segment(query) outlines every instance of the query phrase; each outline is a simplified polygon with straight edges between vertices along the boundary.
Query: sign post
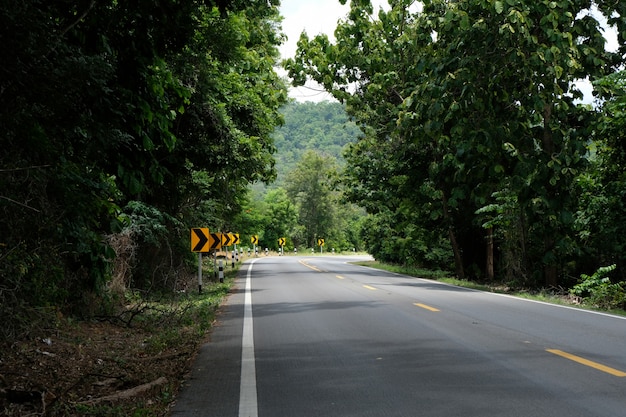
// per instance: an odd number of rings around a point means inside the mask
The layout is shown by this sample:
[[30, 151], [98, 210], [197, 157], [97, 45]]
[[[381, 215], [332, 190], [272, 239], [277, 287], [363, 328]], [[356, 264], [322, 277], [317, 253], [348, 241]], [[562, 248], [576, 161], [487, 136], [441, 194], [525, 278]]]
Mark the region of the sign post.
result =
[[191, 252], [209, 252], [209, 228], [191, 228]]
[[325, 239], [323, 238], [318, 238], [318, 244], [320, 247], [320, 253], [323, 253], [323, 247], [325, 243]]
[[254, 235], [252, 236], [251, 237], [251, 242], [253, 245], [254, 252], [256, 258], [258, 255], [258, 251], [257, 247], [258, 243], [258, 235]]
[[202, 252], [198, 252], [198, 289], [200, 295], [202, 292]]
[[280, 247], [280, 254], [281, 256], [284, 255], [284, 251], [283, 247], [285, 246], [286, 242], [286, 238], [284, 237], [278, 239], [278, 243]]
[[191, 228], [191, 252], [198, 252], [198, 290], [201, 295], [202, 292], [202, 252], [209, 252], [210, 248], [210, 234], [208, 228]]
[[238, 233], [234, 233], [232, 234], [233, 238], [233, 242], [235, 249], [236, 251], [237, 249], [237, 245], [241, 244], [240, 243], [240, 238]]
[[[222, 233], [221, 238], [222, 238], [221, 242], [222, 250], [223, 248], [226, 256], [226, 259], [228, 259], [228, 255], [229, 247], [233, 245], [234, 241], [234, 235], [231, 233]], [[232, 266], [234, 269], [234, 265], [235, 259], [234, 261], [235, 254], [233, 249], [232, 254]]]

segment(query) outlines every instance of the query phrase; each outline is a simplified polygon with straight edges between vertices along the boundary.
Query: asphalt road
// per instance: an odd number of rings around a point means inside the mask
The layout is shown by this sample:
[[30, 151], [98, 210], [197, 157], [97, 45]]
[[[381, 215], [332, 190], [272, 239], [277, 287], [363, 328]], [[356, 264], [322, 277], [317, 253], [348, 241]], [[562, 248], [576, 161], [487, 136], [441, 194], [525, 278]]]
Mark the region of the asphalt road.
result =
[[337, 256], [285, 257], [259, 258], [243, 265], [235, 292], [229, 298], [211, 338], [198, 355], [191, 376], [180, 393], [171, 416], [269, 417], [344, 416], [457, 416], [470, 417], [507, 416], [559, 417], [626, 416], [626, 319], [460, 288], [430, 281], [386, 273], [349, 264], [350, 258]]

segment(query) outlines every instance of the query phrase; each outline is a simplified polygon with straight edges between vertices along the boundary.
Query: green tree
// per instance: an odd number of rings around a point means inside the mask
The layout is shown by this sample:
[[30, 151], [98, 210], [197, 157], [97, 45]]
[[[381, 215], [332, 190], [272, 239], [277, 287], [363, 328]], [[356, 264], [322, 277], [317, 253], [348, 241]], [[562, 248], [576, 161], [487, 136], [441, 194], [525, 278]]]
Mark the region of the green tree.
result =
[[[378, 196], [381, 206], [387, 196], [393, 214], [408, 208], [436, 221], [440, 230], [448, 236], [454, 255], [457, 274], [463, 277], [467, 268], [487, 271], [485, 252], [492, 232], [480, 233], [481, 217], [475, 211], [493, 202], [493, 194], [508, 188], [518, 196], [520, 224], [531, 225], [523, 245], [509, 245], [527, 252], [515, 254], [530, 268], [543, 264], [542, 270], [533, 269], [527, 275], [542, 275], [547, 285], [557, 285], [560, 268], [573, 256], [573, 215], [576, 205], [572, 182], [585, 166], [585, 148], [593, 113], [573, 102], [582, 96], [573, 83], [576, 79], [601, 77], [609, 72], [620, 56], [607, 52], [598, 22], [588, 12], [591, 2], [559, 1], [527, 1], [488, 2], [476, 0], [463, 2], [428, 1], [418, 13], [409, 1], [396, 1], [389, 12], [380, 11], [376, 20], [369, 1], [352, 1], [349, 17], [340, 23], [335, 33], [337, 41], [332, 45], [323, 34], [311, 40], [303, 34], [296, 57], [285, 64], [297, 84], [311, 76], [334, 95], [347, 104], [348, 111], [362, 124], [366, 126], [367, 143], [356, 149], [370, 161], [360, 164], [353, 183], [365, 180], [361, 194], [370, 198]], [[388, 175], [377, 175], [380, 180], [372, 184], [372, 170], [384, 164], [382, 157], [388, 161]], [[610, 16], [609, 4], [601, 11]]]
[[[206, 221], [226, 223], [246, 204], [246, 184], [255, 181], [271, 181], [275, 176], [271, 131], [281, 120], [279, 109], [287, 99], [285, 86], [274, 70], [282, 38], [277, 2], [202, 1], [182, 0], [120, 2], [116, 1], [78, 2], [2, 0], [0, 53], [7, 58], [0, 67], [0, 113], [2, 153], [0, 163], [0, 287], [13, 289], [0, 302], [1, 306], [50, 305], [69, 310], [92, 303], [90, 293], [101, 293], [110, 275], [111, 262], [115, 253], [106, 241], [124, 229], [140, 246], [136, 275], [146, 278], [133, 281], [147, 286], [166, 264], [176, 267], [188, 257], [188, 227]], [[138, 235], [148, 229], [156, 233]]]
[[286, 174], [294, 169], [296, 165], [307, 150], [318, 150], [336, 158], [339, 164], [343, 164], [342, 152], [349, 143], [355, 142], [360, 135], [360, 131], [354, 122], [349, 121], [344, 106], [337, 102], [305, 103], [292, 102], [280, 109], [285, 123], [276, 129], [273, 134], [276, 147], [276, 164], [278, 175], [274, 186], [282, 186]]
[[335, 187], [338, 174], [338, 166], [336, 160], [313, 151], [307, 151], [303, 156], [296, 169], [289, 173], [285, 182], [286, 193], [297, 205], [299, 216], [299, 222], [304, 228], [304, 244], [310, 247], [316, 246], [316, 238], [324, 238], [329, 240], [331, 235], [337, 231], [336, 225], [338, 194]]
[[[276, 147], [276, 159], [277, 181], [263, 188], [259, 184], [254, 187], [260, 199], [271, 190], [285, 187], [285, 180], [295, 169], [307, 151], [322, 153], [340, 167], [344, 165], [342, 153], [348, 144], [355, 142], [360, 134], [358, 127], [348, 119], [344, 106], [336, 102], [306, 103], [292, 102], [280, 109], [285, 122], [272, 134]], [[333, 230], [323, 236], [327, 242], [338, 250], [343, 249], [362, 248], [359, 232], [361, 219], [364, 215], [363, 210], [342, 201], [345, 190], [338, 188], [336, 192], [336, 199], [342, 215], [335, 217]], [[300, 224], [295, 228], [287, 233], [289, 244], [293, 243], [296, 247], [310, 245], [310, 241], [306, 240], [304, 226]], [[269, 244], [273, 244], [273, 240], [268, 240]]]
[[586, 172], [581, 174], [577, 181], [580, 197], [579, 209], [576, 215], [576, 225], [584, 251], [584, 271], [593, 271], [603, 265], [617, 264], [616, 275], [625, 281], [626, 251], [626, 224], [624, 220], [626, 213], [626, 176], [624, 168], [626, 164], [626, 73], [621, 71], [596, 81], [596, 87], [602, 98], [601, 114], [594, 131], [594, 140], [590, 145], [590, 154], [591, 168]]
[[264, 201], [265, 208], [264, 212], [263, 229], [262, 237], [260, 239], [260, 246], [278, 249], [278, 239], [284, 237], [288, 238], [289, 247], [293, 244], [296, 248], [301, 238], [298, 225], [298, 212], [296, 206], [288, 196], [286, 191], [280, 187], [269, 191], [266, 195]]

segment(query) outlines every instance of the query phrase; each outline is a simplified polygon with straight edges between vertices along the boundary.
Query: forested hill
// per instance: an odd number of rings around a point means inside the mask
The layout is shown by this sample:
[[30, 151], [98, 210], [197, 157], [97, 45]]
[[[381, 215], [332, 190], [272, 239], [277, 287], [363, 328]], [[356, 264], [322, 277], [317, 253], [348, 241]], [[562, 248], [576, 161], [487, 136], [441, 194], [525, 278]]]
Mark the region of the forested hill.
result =
[[339, 163], [343, 164], [342, 152], [346, 144], [356, 141], [361, 132], [354, 122], [349, 121], [342, 104], [335, 102], [325, 102], [315, 103], [311, 102], [301, 103], [294, 102], [285, 106], [281, 111], [284, 117], [284, 125], [276, 129], [273, 135], [277, 151], [275, 155], [278, 178], [276, 184], [280, 185], [287, 173], [293, 170], [305, 151], [314, 150], [337, 159]]

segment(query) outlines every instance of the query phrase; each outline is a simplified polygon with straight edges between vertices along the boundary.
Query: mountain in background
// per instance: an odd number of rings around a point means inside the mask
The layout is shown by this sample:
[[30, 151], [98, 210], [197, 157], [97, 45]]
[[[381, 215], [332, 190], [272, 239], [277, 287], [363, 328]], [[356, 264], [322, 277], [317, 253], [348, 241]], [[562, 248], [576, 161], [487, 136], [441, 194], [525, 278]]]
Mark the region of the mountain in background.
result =
[[309, 102], [302, 103], [294, 102], [285, 106], [282, 111], [284, 118], [284, 125], [276, 129], [273, 135], [274, 141], [277, 151], [275, 155], [278, 177], [272, 187], [282, 186], [285, 176], [294, 169], [304, 153], [309, 150], [313, 150], [325, 155], [336, 158], [339, 165], [344, 165], [343, 150], [347, 144], [355, 142], [361, 133], [356, 124], [348, 119], [343, 105], [339, 103], [326, 101], [317, 103]]

